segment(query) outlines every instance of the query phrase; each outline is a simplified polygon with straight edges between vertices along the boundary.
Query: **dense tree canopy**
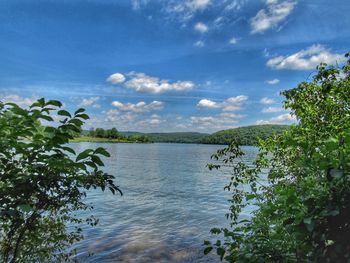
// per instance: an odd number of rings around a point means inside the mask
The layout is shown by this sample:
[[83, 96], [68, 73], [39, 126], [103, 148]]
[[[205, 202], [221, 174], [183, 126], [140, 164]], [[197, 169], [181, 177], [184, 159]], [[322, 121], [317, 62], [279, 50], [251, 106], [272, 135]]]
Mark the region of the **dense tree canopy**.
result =
[[285, 125], [279, 125], [267, 124], [265, 125], [254, 125], [219, 131], [205, 137], [201, 141], [202, 143], [213, 144], [224, 144], [229, 145], [233, 140], [240, 145], [257, 145], [260, 138], [264, 140], [274, 135], [283, 133], [287, 129], [291, 126]]
[[[83, 218], [74, 217], [74, 211], [91, 209], [83, 200], [86, 190], [93, 188], [108, 189], [113, 193], [120, 190], [114, 183], [114, 176], [104, 173], [100, 168], [103, 164], [101, 156], [109, 157], [109, 153], [104, 148], [87, 149], [78, 154], [71, 148], [66, 145], [80, 130], [84, 120], [89, 119], [82, 109], [78, 109], [73, 116], [67, 111], [58, 109], [63, 105], [59, 101], [39, 99], [26, 110], [13, 103], [0, 104], [0, 262], [59, 262], [68, 261], [74, 251], [69, 251], [68, 246], [83, 237], [78, 224], [85, 222], [93, 226], [96, 222], [95, 217]], [[58, 126], [51, 126], [54, 121], [53, 115], [58, 122]], [[68, 223], [76, 228], [70, 230], [66, 227]]]
[[[260, 142], [260, 151], [253, 167], [244, 163], [241, 158], [244, 154], [235, 142], [228, 147], [219, 151], [212, 157], [218, 161], [222, 161], [233, 169], [231, 180], [226, 189], [232, 192], [231, 205], [228, 217], [231, 221], [231, 228], [214, 228], [211, 233], [224, 235], [214, 245], [207, 241], [205, 253], [209, 253], [214, 246], [218, 255], [229, 262], [349, 262], [350, 258], [350, 75], [350, 59], [341, 70], [321, 64], [318, 68], [318, 72], [311, 82], [302, 82], [296, 88], [282, 92], [286, 99], [284, 105], [297, 117], [298, 123], [276, 137]], [[251, 211], [249, 220], [241, 216], [244, 209]], [[220, 162], [216, 162], [208, 168], [220, 168]]]

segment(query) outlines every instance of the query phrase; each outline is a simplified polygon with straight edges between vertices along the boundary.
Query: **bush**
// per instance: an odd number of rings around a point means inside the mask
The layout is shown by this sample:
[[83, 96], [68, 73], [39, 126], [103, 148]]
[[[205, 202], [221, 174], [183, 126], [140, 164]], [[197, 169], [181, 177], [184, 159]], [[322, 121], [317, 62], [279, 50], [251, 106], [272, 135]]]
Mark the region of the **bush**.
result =
[[[247, 165], [240, 159], [244, 154], [235, 143], [213, 155], [214, 159], [221, 161], [233, 169], [231, 180], [226, 189], [232, 192], [231, 205], [228, 217], [231, 221], [231, 228], [215, 228], [210, 231], [214, 234], [221, 234], [222, 238], [215, 245], [205, 240], [205, 253], [209, 253], [215, 246], [218, 256], [230, 262], [349, 262], [350, 258], [350, 75], [350, 59], [341, 70], [321, 64], [318, 68], [318, 72], [311, 82], [303, 82], [293, 89], [281, 93], [286, 97], [284, 104], [285, 108], [289, 108], [297, 120], [297, 124], [275, 138], [260, 142], [260, 150], [253, 167]], [[242, 220], [241, 211], [248, 207], [253, 210], [250, 220]], [[217, 162], [208, 166], [211, 169], [220, 168], [221, 164]], [[261, 173], [267, 171], [267, 178]]]
[[[13, 103], [0, 104], [0, 244], [1, 262], [56, 262], [69, 261], [74, 252], [69, 250], [69, 246], [82, 238], [81, 229], [77, 226], [84, 222], [94, 226], [97, 222], [93, 216], [81, 219], [74, 216], [73, 211], [93, 209], [83, 202], [86, 192], [90, 188], [99, 188], [104, 191], [107, 187], [113, 194], [120, 191], [113, 181], [114, 177], [99, 170], [103, 163], [99, 156], [109, 157], [109, 153], [104, 148], [87, 149], [77, 155], [74, 150], [66, 145], [81, 129], [84, 120], [89, 119], [82, 109], [78, 109], [73, 116], [67, 111], [58, 109], [63, 105], [58, 101], [41, 99], [31, 105], [29, 109], [24, 109]], [[54, 121], [51, 113], [55, 113], [59, 123], [57, 127], [48, 125]], [[73, 230], [67, 230], [67, 224], [77, 225]], [[41, 125], [42, 121], [47, 122], [46, 126]]]

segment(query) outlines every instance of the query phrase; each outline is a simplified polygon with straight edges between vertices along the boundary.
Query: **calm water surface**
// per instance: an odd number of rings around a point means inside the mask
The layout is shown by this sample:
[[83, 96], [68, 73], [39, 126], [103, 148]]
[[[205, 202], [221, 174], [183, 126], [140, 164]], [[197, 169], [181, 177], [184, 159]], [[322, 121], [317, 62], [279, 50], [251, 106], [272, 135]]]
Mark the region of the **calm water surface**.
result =
[[[72, 145], [76, 150], [81, 151], [87, 148], [105, 147], [111, 154], [111, 158], [105, 159], [106, 171], [116, 176], [116, 183], [122, 188], [123, 196], [113, 195], [108, 192], [90, 191], [87, 199], [95, 208], [92, 213], [100, 219], [99, 226], [92, 228], [88, 227], [84, 229], [85, 239], [75, 246], [78, 250], [78, 256], [81, 262], [220, 262], [216, 256], [204, 256], [202, 243], [206, 239], [214, 239], [209, 232], [210, 228], [227, 225], [225, 214], [228, 210], [229, 205], [227, 201], [230, 194], [222, 190], [229, 179], [229, 174], [210, 171], [205, 167], [210, 160], [210, 155], [223, 146], [213, 145], [179, 144], [114, 144], [78, 143]], [[247, 163], [252, 161], [257, 151], [255, 147], [245, 147]]]

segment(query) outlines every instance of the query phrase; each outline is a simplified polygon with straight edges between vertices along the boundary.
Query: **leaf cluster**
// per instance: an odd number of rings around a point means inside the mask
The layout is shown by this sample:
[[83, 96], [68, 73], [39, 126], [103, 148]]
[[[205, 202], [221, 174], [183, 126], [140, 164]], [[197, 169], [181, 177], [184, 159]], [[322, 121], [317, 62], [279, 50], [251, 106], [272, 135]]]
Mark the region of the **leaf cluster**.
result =
[[78, 226], [72, 230], [67, 229], [67, 224], [78, 225], [84, 222], [93, 225], [97, 222], [93, 217], [85, 218], [79, 218], [74, 215], [75, 211], [91, 209], [83, 200], [86, 195], [86, 190], [92, 188], [104, 190], [108, 188], [113, 194], [121, 191], [114, 183], [114, 177], [104, 172], [99, 168], [104, 165], [101, 157], [109, 157], [109, 153], [104, 148], [88, 149], [78, 154], [67, 144], [80, 130], [85, 120], [89, 118], [84, 109], [79, 109], [72, 114], [65, 110], [61, 109], [62, 103], [55, 100], [44, 101], [43, 97], [26, 109], [12, 103], [0, 103], [0, 248], [1, 262], [57, 262], [68, 261], [74, 252], [67, 249], [68, 246], [82, 238], [81, 230]]

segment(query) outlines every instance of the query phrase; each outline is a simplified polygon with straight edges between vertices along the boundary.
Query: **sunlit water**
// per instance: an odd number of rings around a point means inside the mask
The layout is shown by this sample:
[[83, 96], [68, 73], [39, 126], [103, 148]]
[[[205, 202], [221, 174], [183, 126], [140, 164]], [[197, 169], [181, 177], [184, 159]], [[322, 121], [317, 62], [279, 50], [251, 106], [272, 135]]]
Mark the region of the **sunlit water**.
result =
[[[94, 207], [93, 214], [100, 219], [99, 223], [95, 228], [88, 227], [84, 228], [85, 239], [75, 246], [78, 250], [78, 257], [81, 262], [220, 262], [216, 255], [203, 256], [203, 240], [215, 240], [208, 231], [213, 227], [227, 226], [228, 222], [225, 217], [229, 206], [228, 199], [230, 194], [222, 189], [229, 180], [230, 175], [215, 171], [209, 171], [206, 167], [211, 155], [218, 149], [224, 147], [215, 145], [179, 144], [114, 144], [79, 143], [71, 145], [79, 152], [87, 148], [105, 147], [111, 154], [111, 158], [104, 159], [106, 171], [116, 176], [116, 182], [123, 191], [124, 196], [113, 195], [107, 191], [103, 193], [99, 191], [89, 191], [87, 202], [92, 203]], [[247, 153], [246, 162], [252, 162], [257, 150], [253, 147], [243, 147]]]

